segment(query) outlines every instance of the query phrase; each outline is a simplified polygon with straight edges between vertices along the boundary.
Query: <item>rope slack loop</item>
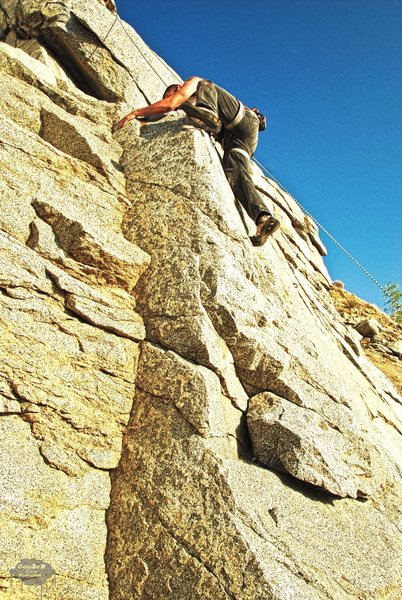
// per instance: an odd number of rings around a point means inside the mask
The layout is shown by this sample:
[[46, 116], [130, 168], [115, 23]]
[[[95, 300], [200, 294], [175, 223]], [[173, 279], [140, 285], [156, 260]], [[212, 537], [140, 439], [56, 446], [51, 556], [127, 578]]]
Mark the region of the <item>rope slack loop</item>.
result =
[[254, 157], [253, 162], [258, 165], [267, 176], [271, 179], [277, 183], [281, 190], [282, 190], [290, 196], [302, 210], [317, 226], [321, 230], [353, 261], [371, 280], [372, 282], [380, 288], [383, 293], [387, 292], [384, 287], [354, 258], [352, 254], [341, 245], [319, 222], [312, 214], [308, 212], [294, 196], [257, 160]]

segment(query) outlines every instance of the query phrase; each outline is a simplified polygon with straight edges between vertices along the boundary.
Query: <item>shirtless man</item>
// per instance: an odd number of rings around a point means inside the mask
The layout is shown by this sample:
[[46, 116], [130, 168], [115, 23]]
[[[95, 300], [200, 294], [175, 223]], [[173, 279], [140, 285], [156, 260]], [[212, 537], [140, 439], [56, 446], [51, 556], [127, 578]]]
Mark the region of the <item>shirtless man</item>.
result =
[[258, 142], [258, 132], [265, 129], [265, 117], [256, 109], [250, 109], [225, 90], [208, 80], [192, 76], [181, 85], [175, 84], [167, 88], [162, 99], [148, 106], [134, 110], [117, 123], [116, 129], [120, 129], [133, 119], [167, 114], [178, 109], [183, 110], [194, 124], [214, 134], [221, 132], [224, 150], [223, 167], [227, 178], [233, 192], [257, 227], [256, 234], [250, 238], [254, 246], [262, 246], [267, 239], [280, 225], [278, 220], [269, 212], [255, 186], [250, 173], [250, 160], [254, 153]]

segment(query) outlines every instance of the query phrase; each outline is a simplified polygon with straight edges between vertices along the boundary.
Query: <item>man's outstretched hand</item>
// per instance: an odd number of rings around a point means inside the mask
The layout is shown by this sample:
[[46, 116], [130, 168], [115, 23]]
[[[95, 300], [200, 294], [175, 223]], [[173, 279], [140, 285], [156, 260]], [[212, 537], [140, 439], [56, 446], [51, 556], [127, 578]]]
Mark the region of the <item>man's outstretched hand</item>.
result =
[[122, 128], [130, 121], [136, 118], [136, 117], [132, 112], [121, 119], [114, 127], [114, 131], [116, 131]]
[[113, 131], [117, 131], [126, 125], [130, 121], [133, 119], [137, 119], [139, 121], [143, 123], [149, 123], [158, 121], [165, 117], [169, 113], [165, 112], [161, 113], [148, 116], [135, 116], [133, 112], [127, 115], [122, 119], [113, 127]]

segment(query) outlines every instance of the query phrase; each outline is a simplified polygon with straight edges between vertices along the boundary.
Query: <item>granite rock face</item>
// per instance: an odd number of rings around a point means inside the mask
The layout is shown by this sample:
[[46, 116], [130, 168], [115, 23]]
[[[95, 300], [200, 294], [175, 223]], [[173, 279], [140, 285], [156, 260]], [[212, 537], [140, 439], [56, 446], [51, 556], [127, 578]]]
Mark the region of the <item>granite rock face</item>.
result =
[[[249, 239], [255, 227], [238, 209], [220, 164], [219, 150], [206, 133], [194, 129], [180, 112], [148, 126], [135, 121], [114, 135], [111, 127], [130, 107], [157, 100], [168, 83], [181, 80], [114, 12], [114, 2], [96, 0], [55, 2], [0, 0], [0, 67], [2, 83], [0, 102], [0, 340], [1, 515], [0, 546], [0, 599], [12, 600], [21, 584], [9, 573], [21, 560], [36, 558], [51, 565], [55, 573], [42, 589], [50, 600], [134, 599], [345, 600], [351, 597], [395, 600], [400, 597], [401, 529], [401, 400], [391, 383], [367, 360], [355, 329], [342, 323], [329, 294], [331, 282], [322, 259], [325, 251], [314, 225], [290, 197], [253, 167], [255, 180], [268, 206], [281, 220], [281, 229], [261, 248], [253, 248]], [[38, 589], [22, 586], [27, 596]]]

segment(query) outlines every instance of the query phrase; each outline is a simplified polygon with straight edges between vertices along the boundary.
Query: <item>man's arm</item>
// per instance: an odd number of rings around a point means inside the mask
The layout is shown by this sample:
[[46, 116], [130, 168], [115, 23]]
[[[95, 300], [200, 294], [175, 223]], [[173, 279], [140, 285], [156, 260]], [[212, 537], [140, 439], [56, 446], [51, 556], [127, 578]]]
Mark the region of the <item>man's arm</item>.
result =
[[142, 108], [136, 109], [127, 115], [117, 123], [115, 128], [119, 129], [125, 126], [128, 122], [137, 117], [142, 117], [153, 116], [159, 114], [166, 114], [173, 111], [186, 101], [196, 92], [198, 83], [202, 79], [199, 77], [191, 77], [175, 92], [171, 95], [147, 106]]

